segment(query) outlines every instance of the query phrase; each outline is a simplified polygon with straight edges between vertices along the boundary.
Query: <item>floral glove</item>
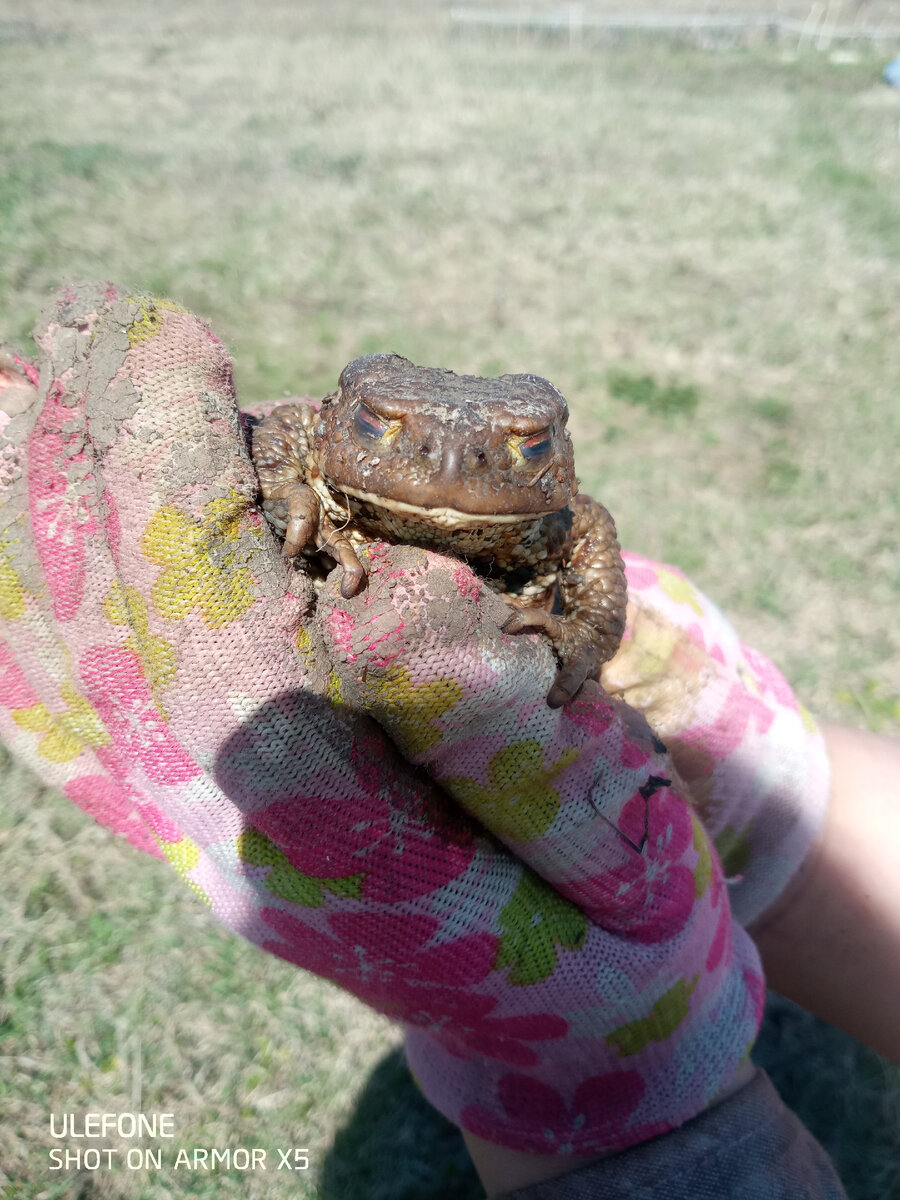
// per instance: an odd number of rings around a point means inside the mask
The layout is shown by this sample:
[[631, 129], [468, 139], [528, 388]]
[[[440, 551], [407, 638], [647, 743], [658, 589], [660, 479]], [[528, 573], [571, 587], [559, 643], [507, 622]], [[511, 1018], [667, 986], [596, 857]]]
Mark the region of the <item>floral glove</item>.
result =
[[[423, 550], [379, 546], [369, 552], [367, 591], [347, 601], [331, 586], [320, 597], [314, 623], [329, 644], [344, 703], [375, 715], [409, 759], [423, 765], [448, 793], [532, 869], [500, 911], [500, 929], [516, 914], [498, 953], [504, 1011], [524, 1019], [555, 1013], [560, 1034], [535, 1048], [540, 1058], [530, 1063], [479, 1045], [479, 1056], [451, 1024], [438, 1032], [412, 1029], [406, 1038], [410, 1064], [432, 1102], [478, 1136], [523, 1150], [545, 1149], [560, 1137], [571, 1154], [598, 1148], [588, 1130], [604, 1109], [621, 1131], [612, 1145], [628, 1145], [628, 1130], [642, 1129], [642, 1139], [667, 1127], [666, 1112], [685, 1091], [701, 1090], [710, 1098], [737, 1065], [737, 1042], [758, 1020], [762, 995], [754, 947], [730, 913], [720, 865], [659, 743], [642, 717], [589, 683], [565, 709], [550, 709], [545, 699], [557, 669], [548, 643], [502, 633], [506, 604], [459, 563]], [[495, 973], [480, 985], [486, 990], [500, 983]], [[481, 1092], [498, 1098], [499, 1106], [478, 1099]], [[728, 1071], [711, 1066], [726, 1055]], [[543, 1129], [543, 1147], [530, 1130]], [[459, 1110], [456, 1095], [469, 1098]]]
[[627, 627], [620, 652], [604, 667], [601, 678], [604, 688], [643, 713], [665, 744], [725, 867], [733, 913], [746, 926], [753, 924], [774, 903], [803, 862], [823, 824], [828, 805], [830, 774], [824, 741], [811, 715], [797, 700], [781, 673], [762, 655], [742, 644], [736, 631], [711, 601], [695, 589], [677, 569], [625, 554], [629, 599]]
[[[272, 952], [334, 980], [409, 1027], [410, 1060], [431, 1102], [466, 1129], [520, 1150], [584, 1154], [631, 1145], [690, 1119], [729, 1081], [752, 1042], [761, 1013], [762, 983], [753, 944], [731, 918], [718, 859], [683, 799], [669, 763], [640, 717], [593, 688], [564, 711], [546, 707], [553, 657], [538, 637], [500, 634], [507, 608], [460, 563], [405, 548], [375, 548], [367, 590], [350, 602], [328, 585], [316, 601], [306, 577], [288, 567], [255, 503], [256, 488], [224, 349], [201, 322], [169, 303], [125, 296], [110, 284], [66, 288], [55, 298], [35, 335], [44, 355], [39, 388], [22, 404], [35, 375], [24, 361], [8, 360], [4, 377], [17, 391], [0, 431], [0, 730], [14, 752], [101, 822], [171, 863], [225, 924]], [[406, 763], [367, 713], [374, 714], [442, 786]]]

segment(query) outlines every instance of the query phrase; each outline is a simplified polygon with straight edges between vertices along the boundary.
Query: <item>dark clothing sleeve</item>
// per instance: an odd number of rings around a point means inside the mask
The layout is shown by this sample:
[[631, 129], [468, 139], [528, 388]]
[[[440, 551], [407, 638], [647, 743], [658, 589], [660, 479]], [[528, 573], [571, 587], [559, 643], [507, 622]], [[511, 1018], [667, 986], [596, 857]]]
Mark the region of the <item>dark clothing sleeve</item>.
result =
[[648, 1142], [578, 1169], [566, 1175], [504, 1194], [499, 1200], [848, 1200], [830, 1158], [797, 1117], [784, 1105], [767, 1075], [759, 1070], [742, 1088], [679, 1128]]

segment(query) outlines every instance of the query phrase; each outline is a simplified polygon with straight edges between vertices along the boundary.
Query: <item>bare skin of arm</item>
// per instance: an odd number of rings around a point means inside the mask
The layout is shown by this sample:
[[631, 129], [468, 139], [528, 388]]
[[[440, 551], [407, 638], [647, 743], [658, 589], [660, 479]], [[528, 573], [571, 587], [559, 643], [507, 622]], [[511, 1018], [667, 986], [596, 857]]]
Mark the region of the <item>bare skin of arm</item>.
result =
[[832, 769], [831, 803], [822, 834], [787, 892], [750, 931], [759, 949], [769, 986], [896, 1063], [900, 1063], [900, 1027], [895, 1000], [900, 993], [900, 740], [835, 725], [822, 724]]
[[[769, 986], [896, 1063], [900, 1063], [900, 1022], [897, 1018], [896, 998], [900, 993], [900, 740], [840, 726], [822, 723], [832, 769], [831, 805], [821, 835], [800, 871], [779, 901], [750, 931], [758, 945]], [[534, 1156], [512, 1151], [464, 1133], [465, 1142], [489, 1197], [568, 1173], [589, 1163], [592, 1158]], [[742, 1085], [753, 1072], [746, 1063], [719, 1100]]]

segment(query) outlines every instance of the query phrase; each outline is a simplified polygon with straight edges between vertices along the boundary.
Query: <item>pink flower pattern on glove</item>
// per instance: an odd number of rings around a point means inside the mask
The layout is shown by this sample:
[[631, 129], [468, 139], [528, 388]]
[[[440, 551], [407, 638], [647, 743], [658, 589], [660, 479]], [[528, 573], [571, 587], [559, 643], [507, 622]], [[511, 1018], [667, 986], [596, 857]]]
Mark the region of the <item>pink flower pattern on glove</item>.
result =
[[695, 873], [680, 860], [693, 841], [693, 825], [684, 805], [666, 789], [646, 799], [638, 793], [623, 806], [617, 829], [635, 845], [643, 844], [642, 855], [629, 857], [623, 865], [587, 879], [581, 887], [592, 908], [603, 911], [605, 928], [647, 944], [672, 939], [685, 927], [695, 893]]

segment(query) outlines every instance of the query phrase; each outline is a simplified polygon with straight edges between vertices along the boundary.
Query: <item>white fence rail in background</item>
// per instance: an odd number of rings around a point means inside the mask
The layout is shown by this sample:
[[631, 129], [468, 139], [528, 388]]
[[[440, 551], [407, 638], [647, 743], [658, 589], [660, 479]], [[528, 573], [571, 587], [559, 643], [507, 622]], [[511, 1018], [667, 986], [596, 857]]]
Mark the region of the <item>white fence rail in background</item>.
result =
[[801, 19], [777, 13], [755, 14], [685, 13], [603, 14], [587, 11], [579, 4], [553, 12], [495, 11], [471, 8], [453, 8], [449, 15], [454, 24], [536, 32], [544, 31], [568, 34], [570, 41], [580, 41], [589, 29], [599, 33], [656, 32], [739, 35], [759, 32], [772, 39], [789, 35], [826, 49], [833, 41], [900, 41], [900, 25], [891, 26], [859, 23], [837, 25], [832, 18], [833, 4], [814, 4], [807, 18]]

